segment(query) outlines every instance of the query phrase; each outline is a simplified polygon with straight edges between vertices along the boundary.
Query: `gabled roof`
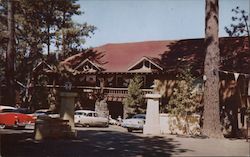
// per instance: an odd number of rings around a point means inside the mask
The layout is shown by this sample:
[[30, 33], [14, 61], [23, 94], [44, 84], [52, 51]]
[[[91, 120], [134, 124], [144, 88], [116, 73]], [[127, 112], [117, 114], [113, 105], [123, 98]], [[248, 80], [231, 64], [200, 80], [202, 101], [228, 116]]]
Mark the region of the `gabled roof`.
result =
[[[141, 59], [134, 64], [132, 66], [128, 67], [128, 71], [130, 71], [134, 68], [136, 67], [135, 66], [139, 65], [141, 63], [146, 60], [147, 61], [149, 62], [159, 69], [159, 70], [163, 70], [163, 67], [162, 67], [156, 63], [152, 60], [145, 56], [144, 55]], [[144, 70], [148, 72], [152, 72], [152, 69], [150, 68], [144, 67], [143, 66], [141, 70]], [[132, 70], [135, 71], [140, 71], [140, 69], [136, 69], [137, 70]]]
[[[78, 66], [75, 66], [77, 67], [73, 69], [75, 70], [79, 70], [80, 67], [87, 63], [89, 63], [95, 67], [97, 69], [95, 70], [101, 71], [102, 69], [102, 68], [88, 59], [85, 59], [85, 60], [81, 62]], [[93, 70], [94, 70], [94, 69], [93, 68]]]
[[165, 46], [171, 43], [173, 42], [171, 41], [148, 41], [144, 42], [126, 43], [112, 44], [108, 44], [95, 48], [95, 50], [103, 52], [105, 54], [102, 59], [103, 61], [108, 62], [102, 66], [108, 72], [128, 72], [128, 68], [132, 65], [133, 65], [145, 56], [152, 58], [159, 58], [162, 53], [168, 50], [169, 49]]
[[49, 70], [53, 71], [53, 68], [47, 63], [44, 61], [42, 61], [38, 63], [33, 69], [33, 71], [42, 70]]

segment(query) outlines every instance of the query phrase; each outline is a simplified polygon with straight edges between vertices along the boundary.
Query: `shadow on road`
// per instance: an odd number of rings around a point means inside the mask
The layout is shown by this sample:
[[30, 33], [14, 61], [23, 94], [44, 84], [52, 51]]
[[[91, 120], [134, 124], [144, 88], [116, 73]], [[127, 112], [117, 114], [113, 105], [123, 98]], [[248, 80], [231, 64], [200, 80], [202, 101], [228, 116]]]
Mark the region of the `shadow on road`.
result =
[[171, 138], [161, 137], [144, 137], [133, 134], [111, 131], [84, 130], [85, 131], [78, 131], [76, 139], [61, 140], [48, 140], [37, 142], [32, 139], [32, 133], [12, 134], [6, 135], [2, 135], [2, 157], [17, 156], [33, 156], [31, 157], [40, 156], [52, 157], [56, 156], [61, 157], [67, 156], [71, 157], [92, 156], [98, 156], [96, 157], [105, 156], [122, 156], [127, 157], [132, 156], [136, 156], [140, 157], [145, 156], [153, 156], [153, 157], [177, 155], [192, 150], [182, 149], [178, 148], [181, 144]]

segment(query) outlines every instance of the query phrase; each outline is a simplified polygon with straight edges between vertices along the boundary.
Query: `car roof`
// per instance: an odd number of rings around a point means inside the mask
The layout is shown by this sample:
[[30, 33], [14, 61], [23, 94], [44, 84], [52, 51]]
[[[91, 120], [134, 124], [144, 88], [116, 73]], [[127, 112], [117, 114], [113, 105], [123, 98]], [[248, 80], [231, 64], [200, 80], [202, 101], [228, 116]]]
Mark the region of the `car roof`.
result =
[[17, 108], [10, 106], [8, 106], [0, 105], [0, 110], [5, 109], [17, 109]]
[[146, 116], [146, 114], [135, 114], [137, 115], [133, 115], [136, 116]]
[[17, 108], [10, 106], [8, 106], [0, 105], [0, 113], [3, 112], [11, 112], [17, 109]]
[[34, 111], [36, 112], [46, 112], [51, 110], [48, 109], [40, 109], [38, 110]]
[[139, 117], [141, 117], [146, 118], [146, 114], [137, 114], [133, 116], [132, 117], [132, 118]]
[[95, 111], [89, 110], [77, 110], [74, 112], [79, 112], [92, 113], [97, 113]]

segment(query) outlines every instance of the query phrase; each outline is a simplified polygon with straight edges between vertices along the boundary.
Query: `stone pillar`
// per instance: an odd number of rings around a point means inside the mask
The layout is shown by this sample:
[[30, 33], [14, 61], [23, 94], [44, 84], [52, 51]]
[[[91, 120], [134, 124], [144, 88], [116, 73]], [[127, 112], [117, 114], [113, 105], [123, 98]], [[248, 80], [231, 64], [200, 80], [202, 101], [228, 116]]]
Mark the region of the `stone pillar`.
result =
[[146, 94], [145, 98], [147, 99], [146, 119], [146, 121], [143, 130], [143, 134], [159, 135], [160, 133], [160, 126], [159, 109], [159, 100], [161, 96], [160, 94]]
[[69, 92], [61, 92], [60, 95], [61, 99], [60, 114], [60, 118], [64, 120], [69, 120], [69, 124], [71, 127], [72, 130], [74, 127], [74, 108], [75, 98], [77, 95], [77, 93]]

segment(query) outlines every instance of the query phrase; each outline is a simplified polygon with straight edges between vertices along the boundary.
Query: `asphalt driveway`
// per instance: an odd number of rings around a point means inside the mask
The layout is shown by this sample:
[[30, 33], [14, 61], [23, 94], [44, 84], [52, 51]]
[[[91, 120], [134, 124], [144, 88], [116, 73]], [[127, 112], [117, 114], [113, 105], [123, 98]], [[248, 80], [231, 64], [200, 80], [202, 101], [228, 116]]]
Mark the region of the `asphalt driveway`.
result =
[[207, 139], [203, 139], [180, 137], [173, 135], [148, 136], [144, 135], [140, 132], [129, 133], [123, 128], [116, 126], [112, 126], [108, 128], [77, 128], [77, 137], [74, 139], [63, 139], [40, 141], [40, 142], [32, 140], [32, 131], [23, 131], [11, 133], [6, 133], [1, 135], [1, 139], [2, 143], [1, 148], [2, 156], [5, 157], [13, 156], [34, 157], [38, 156], [45, 157], [73, 157], [92, 156], [100, 157], [105, 156], [137, 157], [150, 156], [154, 157], [165, 156], [249, 156], [249, 144], [244, 140], [233, 140], [225, 139], [221, 140]]

